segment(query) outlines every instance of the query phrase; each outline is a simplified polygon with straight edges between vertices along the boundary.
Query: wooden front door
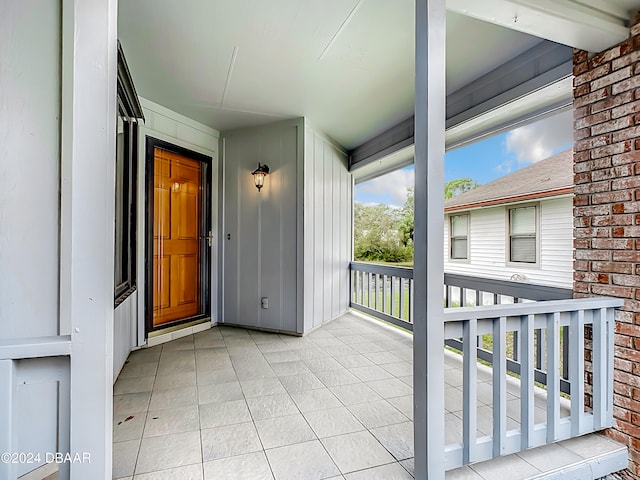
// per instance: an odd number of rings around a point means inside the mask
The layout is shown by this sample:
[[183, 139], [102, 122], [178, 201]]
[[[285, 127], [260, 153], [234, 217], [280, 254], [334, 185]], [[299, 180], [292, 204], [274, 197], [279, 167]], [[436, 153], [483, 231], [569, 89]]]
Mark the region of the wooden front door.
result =
[[150, 330], [161, 328], [183, 321], [196, 319], [207, 314], [208, 298], [207, 277], [209, 269], [206, 264], [209, 257], [207, 248], [211, 245], [207, 230], [206, 197], [207, 199], [206, 163], [158, 146], [153, 146], [152, 173], [153, 180], [152, 263], [152, 312]]

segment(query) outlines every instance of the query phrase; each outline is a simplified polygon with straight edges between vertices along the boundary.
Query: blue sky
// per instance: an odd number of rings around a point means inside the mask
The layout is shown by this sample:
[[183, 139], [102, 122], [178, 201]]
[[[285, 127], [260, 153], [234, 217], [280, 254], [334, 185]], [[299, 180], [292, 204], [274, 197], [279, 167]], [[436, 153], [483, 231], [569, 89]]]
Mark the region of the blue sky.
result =
[[[487, 139], [445, 153], [445, 182], [458, 178], [469, 177], [481, 184], [486, 183], [571, 147], [572, 137], [571, 112], [565, 112]], [[356, 201], [364, 203], [382, 203], [398, 207], [403, 206], [407, 188], [414, 184], [414, 167], [410, 166], [375, 179], [356, 185], [354, 195]]]

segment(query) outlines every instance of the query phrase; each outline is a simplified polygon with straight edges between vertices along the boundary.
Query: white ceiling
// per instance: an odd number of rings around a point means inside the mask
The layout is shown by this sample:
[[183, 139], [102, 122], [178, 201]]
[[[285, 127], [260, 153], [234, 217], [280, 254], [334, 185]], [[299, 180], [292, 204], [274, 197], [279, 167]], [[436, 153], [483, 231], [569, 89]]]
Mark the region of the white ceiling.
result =
[[[414, 0], [158, 0], [120, 0], [118, 31], [138, 93], [142, 96], [220, 131], [270, 122], [282, 118], [305, 116], [315, 126], [349, 150], [413, 114], [414, 94]], [[447, 15], [447, 92], [454, 91], [538, 43], [541, 38], [451, 11]], [[621, 12], [637, 1], [625, 0], [581, 0], [577, 3], [597, 4]], [[525, 4], [533, 0], [509, 0]]]

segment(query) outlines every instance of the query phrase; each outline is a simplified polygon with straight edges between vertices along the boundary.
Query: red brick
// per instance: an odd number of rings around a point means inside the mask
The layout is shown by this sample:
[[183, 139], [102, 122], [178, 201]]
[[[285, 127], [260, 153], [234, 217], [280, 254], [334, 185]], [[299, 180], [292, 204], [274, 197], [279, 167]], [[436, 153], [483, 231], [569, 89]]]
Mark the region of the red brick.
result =
[[[632, 76], [632, 77], [617, 83], [611, 87], [611, 94], [616, 95], [622, 92], [640, 87], [640, 77], [636, 76]], [[627, 67], [619, 71], [627, 73]], [[631, 75], [631, 71], [629, 69], [629, 75]]]
[[583, 206], [588, 206], [590, 203], [590, 197], [587, 195], [575, 195], [573, 203], [574, 207]]
[[614, 251], [612, 257], [613, 261], [620, 262], [632, 262], [630, 263], [640, 262], [640, 252], [636, 251]]
[[591, 263], [591, 267], [592, 271], [597, 272], [619, 273], [622, 274], [633, 274], [633, 269], [631, 265], [627, 263], [623, 262], [605, 262], [595, 261]]
[[[590, 157], [593, 159], [599, 159], [602, 157], [606, 157], [613, 155], [620, 154], [628, 152], [630, 148], [630, 143], [629, 145], [623, 142], [612, 144], [603, 147], [595, 148], [590, 151]], [[607, 157], [607, 161], [611, 165], [611, 159]]]
[[[591, 90], [596, 90], [605, 86], [612, 84], [629, 77], [630, 73], [624, 74], [625, 70], [620, 70], [623, 75], [614, 76], [611, 80], [604, 76], [611, 72], [611, 63], [605, 63], [589, 70], [583, 74], [574, 77], [574, 87], [577, 87], [583, 84], [591, 82], [590, 86]], [[597, 80], [603, 84], [594, 88], [594, 80]]]
[[[633, 87], [620, 86], [618, 91], [616, 91], [616, 86], [625, 81], [631, 80], [632, 71], [632, 67], [628, 66], [620, 69], [609, 74], [601, 73], [603, 72], [610, 71], [610, 67], [607, 63], [599, 67], [594, 69], [582, 75], [582, 77], [588, 77], [592, 72], [596, 72], [593, 80], [590, 85], [591, 90], [595, 91], [614, 84], [611, 94], [615, 95], [620, 91], [628, 90]], [[602, 70], [605, 66], [607, 69]]]
[[640, 51], [635, 51], [631, 53], [618, 58], [612, 61], [611, 68], [614, 70], [630, 65], [637, 63], [640, 59]]
[[636, 275], [631, 275], [614, 274], [612, 277], [612, 284], [617, 285], [635, 287], [640, 287], [640, 277]]
[[575, 229], [575, 238], [579, 239], [580, 238], [607, 238], [611, 237], [611, 228], [602, 227], [598, 228], [589, 227], [587, 228], [583, 228]]
[[[623, 335], [625, 335], [636, 338], [640, 338], [640, 325], [634, 325], [618, 323], [616, 325], [616, 333]], [[639, 384], [635, 386], [640, 386]]]
[[634, 243], [633, 239], [615, 239], [597, 238], [592, 239], [592, 248], [596, 249], [619, 250], [628, 249], [632, 249]]
[[590, 115], [585, 116], [579, 119], [574, 122], [574, 129], [581, 129], [587, 127], [610, 120], [612, 116], [612, 110], [605, 110], [598, 113]]
[[[619, 142], [634, 139], [640, 137], [640, 126], [631, 126], [628, 128], [622, 129], [618, 131], [612, 133], [611, 138], [611, 142]], [[624, 118], [630, 118], [629, 116]]]
[[[591, 224], [591, 217], [574, 217], [574, 227], [577, 228], [589, 227]], [[598, 218], [611, 218], [606, 216], [604, 217], [595, 217]]]
[[621, 47], [618, 45], [597, 54], [593, 56], [589, 59], [589, 64], [591, 68], [594, 68], [611, 61], [621, 55]]
[[591, 199], [591, 203], [596, 205], [599, 204], [630, 201], [634, 200], [633, 193], [627, 190], [610, 192], [603, 193], [599, 193], [592, 195]]
[[592, 180], [595, 181], [608, 179], [612, 179], [626, 176], [630, 176], [634, 174], [634, 170], [633, 165], [630, 164], [626, 165], [621, 165], [607, 169], [602, 169], [592, 172]]
[[582, 260], [575, 260], [573, 263], [573, 267], [574, 271], [589, 271], [591, 262], [586, 261]]
[[[608, 121], [608, 122], [595, 125], [591, 127], [591, 132], [592, 136], [600, 135], [605, 133], [612, 132], [619, 130], [625, 129], [633, 126], [633, 122], [631, 117], [623, 117], [615, 120]], [[614, 137], [611, 138], [614, 143], [616, 141]]]
[[605, 250], [595, 250], [589, 249], [587, 250], [576, 250], [574, 259], [579, 260], [604, 261], [610, 261], [612, 257], [612, 252]]
[[[595, 138], [590, 137], [579, 141], [574, 144], [574, 152], [580, 152], [585, 150], [589, 150], [594, 148], [603, 146], [611, 144], [611, 135], [603, 135]], [[580, 160], [579, 155], [574, 153], [574, 161], [579, 162]], [[590, 153], [587, 153], [585, 160], [590, 159]]]
[[574, 208], [574, 214], [576, 217], [587, 216], [592, 216], [607, 215], [611, 213], [610, 205], [599, 205], [595, 206], [583, 206]]
[[640, 162], [640, 151], [629, 151], [624, 153], [617, 155], [612, 156], [611, 161], [613, 166], [625, 165], [632, 163]]
[[[633, 298], [633, 289], [629, 287], [607, 285], [601, 284], [593, 284], [591, 287], [591, 292], [596, 295], [609, 296], [617, 297], [622, 298]], [[640, 384], [640, 378], [639, 381]]]
[[[633, 114], [640, 112], [640, 101], [636, 101], [627, 103], [614, 108], [610, 111], [611, 115], [611, 118], [617, 118]], [[640, 54], [640, 51], [637, 53]]]
[[634, 216], [631, 214], [624, 214], [622, 215], [618, 215], [596, 216], [591, 218], [591, 225], [596, 226], [617, 226], [634, 225]]
[[590, 239], [586, 238], [578, 238], [573, 240], [573, 245], [574, 249], [589, 249], [590, 247]]
[[589, 108], [590, 113], [593, 114], [597, 113], [600, 111], [608, 109], [633, 101], [634, 96], [632, 91], [628, 91], [615, 96], [609, 97], [591, 104]]
[[585, 61], [580, 63], [573, 66], [573, 74], [574, 76], [578, 76], [586, 72], [589, 68], [588, 62]]
[[574, 49], [573, 54], [573, 60], [574, 64], [576, 63], [585, 62], [589, 59], [589, 55], [587, 51], [576, 49]]
[[590, 92], [587, 84], [574, 88], [574, 96], [582, 95], [578, 98], [574, 98], [574, 103], [573, 101], [574, 108], [576, 108], [596, 102], [610, 96], [609, 88], [604, 88], [600, 90], [594, 92]]

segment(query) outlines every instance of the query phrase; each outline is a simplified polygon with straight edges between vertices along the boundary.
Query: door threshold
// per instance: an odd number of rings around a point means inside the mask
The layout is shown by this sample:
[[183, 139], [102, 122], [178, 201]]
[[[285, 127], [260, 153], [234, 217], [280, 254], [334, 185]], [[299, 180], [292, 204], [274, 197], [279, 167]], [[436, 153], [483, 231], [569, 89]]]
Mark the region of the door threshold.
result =
[[151, 347], [177, 339], [186, 336], [208, 330], [211, 326], [211, 317], [207, 317], [195, 321], [169, 327], [151, 332], [149, 334], [146, 347]]

